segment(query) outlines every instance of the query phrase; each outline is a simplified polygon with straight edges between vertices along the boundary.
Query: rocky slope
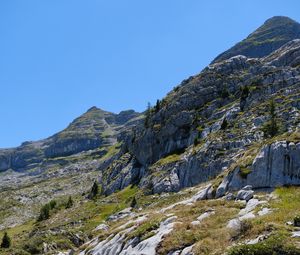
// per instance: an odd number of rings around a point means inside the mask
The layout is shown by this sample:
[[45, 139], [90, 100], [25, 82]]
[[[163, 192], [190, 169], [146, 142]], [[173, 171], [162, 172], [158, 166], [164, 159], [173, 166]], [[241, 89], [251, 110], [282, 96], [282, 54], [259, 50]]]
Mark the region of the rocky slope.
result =
[[287, 17], [277, 16], [268, 20], [259, 28], [248, 36], [248, 37], [231, 48], [218, 56], [213, 60], [213, 64], [214, 63], [227, 59], [237, 55], [243, 55], [249, 57], [255, 58], [259, 57], [263, 57], [269, 54], [291, 40], [296, 39], [300, 37], [300, 24]]
[[296, 39], [288, 43], [266, 57], [253, 59], [242, 56], [237, 56], [209, 66], [199, 74], [184, 82], [167, 95], [160, 104], [160, 109], [151, 111], [150, 126], [145, 128], [136, 129], [127, 139], [126, 146], [133, 160], [119, 168], [114, 166], [114, 178], [106, 178], [112, 171], [111, 167], [105, 170], [101, 181], [107, 195], [115, 191], [116, 183], [137, 169], [129, 166], [134, 160], [135, 166], [139, 164], [139, 186], [148, 189], [155, 193], [159, 193], [167, 191], [177, 191], [185, 187], [189, 187], [213, 178], [233, 165], [248, 149], [252, 145], [262, 146], [265, 141], [263, 126], [270, 118], [268, 113], [269, 101], [273, 99], [276, 106], [277, 121], [280, 126], [278, 133], [285, 133], [287, 137], [294, 132], [298, 132], [299, 124], [299, 88], [300, 40]]
[[100, 147], [102, 148], [106, 148], [117, 143], [117, 138], [123, 133], [138, 122], [140, 115], [132, 110], [126, 111], [116, 114], [104, 111], [95, 107], [93, 107], [84, 114], [75, 120], [64, 130], [47, 139], [35, 142], [25, 142], [19, 147], [11, 149], [4, 149], [0, 150], [0, 171], [5, 171], [9, 169], [16, 171], [32, 170], [40, 165], [44, 161], [48, 159], [69, 156], [81, 152], [95, 149]]
[[[143, 115], [130, 111], [113, 114], [94, 108], [72, 122], [67, 129], [43, 141], [24, 143], [21, 147], [1, 151], [0, 228], [8, 228], [15, 241], [14, 247], [3, 254], [78, 254], [82, 255], [121, 254], [169, 254], [231, 254], [300, 254], [298, 238], [300, 236], [297, 221], [297, 211], [300, 205], [300, 189], [295, 187], [282, 187], [300, 184], [300, 49], [299, 24], [285, 17], [274, 17], [236, 46], [223, 54], [200, 73], [185, 80]], [[45, 221], [36, 221], [40, 207], [51, 199], [56, 199], [58, 205]], [[99, 185], [100, 193], [92, 199], [88, 195], [95, 180]], [[75, 203], [70, 207], [65, 206], [66, 198], [71, 195]]]

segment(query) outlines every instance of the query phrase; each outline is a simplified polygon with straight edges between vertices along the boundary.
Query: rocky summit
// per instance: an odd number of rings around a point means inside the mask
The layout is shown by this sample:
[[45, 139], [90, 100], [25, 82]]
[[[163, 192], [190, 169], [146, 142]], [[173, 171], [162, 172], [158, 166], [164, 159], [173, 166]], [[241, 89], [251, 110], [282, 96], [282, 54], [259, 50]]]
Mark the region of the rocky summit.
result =
[[273, 17], [242, 41], [220, 55], [199, 73], [184, 80], [155, 105], [140, 113], [130, 110], [115, 114], [93, 107], [74, 121], [64, 130], [44, 140], [32, 142], [24, 142], [20, 147], [0, 150], [0, 234], [6, 232], [12, 241], [10, 248], [0, 247], [0, 254], [152, 255], [156, 254], [175, 255], [218, 254], [238, 255], [283, 254], [300, 254], [300, 213], [300, 141], [300, 24], [286, 17]]

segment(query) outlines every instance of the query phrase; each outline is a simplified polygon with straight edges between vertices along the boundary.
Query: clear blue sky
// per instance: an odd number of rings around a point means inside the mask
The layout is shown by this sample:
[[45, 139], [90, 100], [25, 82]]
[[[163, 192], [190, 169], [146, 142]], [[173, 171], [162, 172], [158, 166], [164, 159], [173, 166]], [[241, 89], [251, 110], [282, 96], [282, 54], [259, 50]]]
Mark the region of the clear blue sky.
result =
[[197, 73], [217, 55], [245, 37], [269, 18], [276, 15], [286, 15], [300, 22], [300, 1], [296, 0], [214, 0], [89, 0], [1, 0], [0, 5], [0, 84], [1, 88], [0, 111], [1, 120], [0, 131], [0, 147], [10, 147], [19, 145], [23, 141], [45, 138], [64, 128], [75, 118], [94, 105], [106, 110], [116, 112], [126, 109], [144, 110], [148, 101], [152, 103], [161, 98], [176, 85], [189, 76]]

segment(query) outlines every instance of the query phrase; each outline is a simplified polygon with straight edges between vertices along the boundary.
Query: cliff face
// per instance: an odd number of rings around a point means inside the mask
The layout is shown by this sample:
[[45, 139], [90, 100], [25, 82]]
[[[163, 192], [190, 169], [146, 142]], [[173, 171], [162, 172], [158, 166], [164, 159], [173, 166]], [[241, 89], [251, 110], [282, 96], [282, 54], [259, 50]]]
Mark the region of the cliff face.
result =
[[[299, 24], [287, 18], [281, 17], [274, 17], [249, 36], [246, 41], [257, 42], [255, 46], [265, 44], [273, 50], [263, 52], [260, 58], [251, 58], [252, 54], [237, 55], [230, 58], [222, 58], [207, 67], [200, 73], [185, 80], [172, 91], [155, 106], [144, 113], [146, 117], [145, 122], [142, 115], [130, 110], [115, 114], [103, 111], [94, 107], [75, 120], [64, 130], [47, 139], [36, 142], [27, 142], [15, 149], [0, 150], [0, 171], [11, 169], [18, 171], [31, 170], [43, 172], [49, 161], [58, 163], [61, 158], [75, 156], [80, 163], [81, 156], [91, 150], [84, 159], [96, 156], [100, 158], [107, 154], [113, 164], [104, 157], [105, 164], [101, 163], [99, 180], [105, 194], [110, 194], [133, 183], [154, 193], [169, 191], [177, 191], [185, 187], [193, 186], [213, 178], [230, 168], [243, 150], [255, 143], [263, 144], [264, 140], [263, 126], [269, 119], [267, 102], [273, 100], [276, 105], [277, 120], [280, 124], [280, 133], [297, 132], [299, 111], [299, 93], [300, 39], [289, 40], [299, 36]], [[120, 147], [120, 152], [113, 149], [116, 144]], [[231, 55], [237, 53], [229, 50]], [[246, 44], [244, 40], [238, 44]]]
[[233, 172], [228, 175], [228, 190], [237, 190], [247, 185], [250, 185], [254, 188], [272, 188], [290, 185], [300, 185], [300, 143], [289, 142], [285, 141], [280, 141], [264, 146], [255, 158], [246, 175], [241, 174], [243, 170], [238, 167]]
[[[299, 91], [300, 77], [299, 68], [300, 40], [293, 40], [264, 58], [248, 58], [244, 56], [237, 56], [209, 66], [203, 70], [200, 74], [190, 78], [172, 91], [161, 102], [158, 109], [154, 109], [149, 112], [150, 116], [147, 127], [138, 127], [127, 137], [126, 146], [133, 159], [140, 163], [140, 186], [152, 190], [155, 194], [167, 191], [177, 191], [185, 187], [193, 186], [213, 178], [232, 166], [242, 151], [246, 151], [248, 147], [256, 143], [263, 145], [264, 139], [264, 126], [269, 120], [269, 103], [272, 99], [276, 107], [277, 121], [280, 128], [279, 133], [289, 133], [298, 132], [299, 121], [300, 97]], [[101, 182], [105, 188], [110, 186], [110, 180], [104, 178]], [[123, 178], [124, 174], [114, 176], [114, 183], [119, 177]], [[109, 193], [116, 190], [110, 188]], [[104, 171], [112, 171], [108, 169]]]

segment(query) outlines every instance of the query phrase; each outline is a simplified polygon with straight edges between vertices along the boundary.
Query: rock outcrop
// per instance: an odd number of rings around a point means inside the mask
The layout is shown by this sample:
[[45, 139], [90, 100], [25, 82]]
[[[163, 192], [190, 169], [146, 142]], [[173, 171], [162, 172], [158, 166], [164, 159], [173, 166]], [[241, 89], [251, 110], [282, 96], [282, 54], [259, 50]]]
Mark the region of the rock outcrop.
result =
[[285, 141], [278, 141], [264, 146], [259, 153], [255, 158], [252, 165], [249, 167], [250, 171], [245, 177], [241, 177], [239, 169], [235, 169], [229, 178], [228, 188], [235, 190], [240, 188], [245, 185], [250, 185], [254, 188], [271, 188], [288, 185], [300, 185], [300, 143], [297, 143]]

